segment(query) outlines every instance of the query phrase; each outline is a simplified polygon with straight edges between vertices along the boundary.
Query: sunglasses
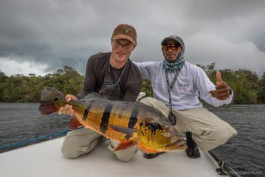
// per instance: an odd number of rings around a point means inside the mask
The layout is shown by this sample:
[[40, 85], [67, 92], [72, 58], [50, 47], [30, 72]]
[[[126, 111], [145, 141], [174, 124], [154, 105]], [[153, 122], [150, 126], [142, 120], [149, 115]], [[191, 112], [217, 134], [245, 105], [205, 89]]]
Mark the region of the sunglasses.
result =
[[131, 47], [130, 46], [134, 45], [129, 41], [125, 40], [118, 40], [120, 39], [114, 41], [114, 43], [115, 47], [118, 48], [120, 46], [125, 49], [127, 50]]
[[178, 47], [182, 47], [180, 45], [172, 44], [164, 44], [166, 45], [162, 45], [162, 50], [164, 51], [168, 51], [170, 49], [174, 51], [177, 50]]

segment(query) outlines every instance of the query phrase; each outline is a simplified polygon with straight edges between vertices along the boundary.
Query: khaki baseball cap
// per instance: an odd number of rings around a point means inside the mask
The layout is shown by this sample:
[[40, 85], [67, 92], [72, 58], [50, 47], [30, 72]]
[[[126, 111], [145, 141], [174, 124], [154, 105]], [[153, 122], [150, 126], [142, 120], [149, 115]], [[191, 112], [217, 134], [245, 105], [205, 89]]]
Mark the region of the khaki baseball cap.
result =
[[113, 40], [122, 39], [126, 39], [133, 43], [135, 47], [137, 43], [136, 39], [137, 41], [137, 35], [136, 31], [134, 27], [128, 24], [121, 24], [119, 25], [115, 28], [113, 32], [112, 37], [111, 39]]

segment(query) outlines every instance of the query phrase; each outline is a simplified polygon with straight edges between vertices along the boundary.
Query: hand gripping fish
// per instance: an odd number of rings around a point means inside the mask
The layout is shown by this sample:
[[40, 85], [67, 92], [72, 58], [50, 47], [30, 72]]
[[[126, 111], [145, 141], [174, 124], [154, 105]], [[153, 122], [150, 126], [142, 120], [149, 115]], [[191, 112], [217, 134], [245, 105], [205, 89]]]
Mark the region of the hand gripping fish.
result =
[[67, 104], [72, 105], [73, 109], [78, 120], [85, 128], [89, 128], [106, 137], [121, 142], [115, 150], [125, 149], [131, 146], [136, 145], [139, 149], [145, 153], [153, 153], [177, 150], [183, 150], [187, 148], [186, 144], [184, 139], [180, 137], [177, 131], [170, 123], [162, 113], [156, 109], [138, 102], [110, 101], [95, 93], [91, 93], [83, 99], [79, 100], [72, 100], [68, 102], [65, 99], [63, 94], [54, 88], [49, 87], [45, 87], [41, 95], [41, 104], [39, 109], [42, 114], [47, 115], [54, 112], [58, 112], [59, 108]]

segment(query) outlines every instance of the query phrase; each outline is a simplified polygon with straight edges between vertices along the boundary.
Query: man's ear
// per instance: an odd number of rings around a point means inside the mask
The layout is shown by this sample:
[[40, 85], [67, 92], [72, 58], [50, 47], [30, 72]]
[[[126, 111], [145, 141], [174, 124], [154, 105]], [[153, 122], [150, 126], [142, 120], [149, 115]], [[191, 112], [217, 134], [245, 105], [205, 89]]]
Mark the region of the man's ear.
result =
[[130, 51], [133, 51], [135, 49], [136, 45], [132, 45], [132, 50]]

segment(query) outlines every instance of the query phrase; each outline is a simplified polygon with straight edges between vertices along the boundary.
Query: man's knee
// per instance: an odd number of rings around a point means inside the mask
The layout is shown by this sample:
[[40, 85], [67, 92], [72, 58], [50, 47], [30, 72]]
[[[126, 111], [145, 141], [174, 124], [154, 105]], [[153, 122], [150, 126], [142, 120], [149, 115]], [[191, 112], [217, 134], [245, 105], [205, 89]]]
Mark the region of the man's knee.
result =
[[89, 152], [92, 151], [97, 144], [101, 135], [98, 134], [91, 131], [87, 131], [86, 129], [78, 129], [80, 130], [75, 130], [71, 132], [69, 132], [66, 136], [62, 146], [61, 151], [64, 156], [64, 157], [69, 158], [71, 159], [76, 158]]
[[140, 103], [142, 103], [146, 105], [151, 106], [155, 108], [160, 111], [163, 115], [167, 117], [169, 112], [169, 110], [166, 106], [165, 104], [158, 100], [154, 98], [150, 97], [146, 97], [142, 99], [141, 98]]
[[61, 151], [64, 157], [71, 159], [73, 159], [79, 157], [78, 149], [77, 145], [74, 140], [70, 137], [66, 136], [62, 146]]
[[63, 145], [61, 151], [64, 157], [70, 159], [74, 159], [80, 156], [78, 152], [73, 150], [74, 149], [69, 150], [69, 148], [67, 148], [64, 146]]
[[140, 101], [140, 103], [142, 103], [146, 105], [150, 105], [149, 106], [153, 104], [155, 99], [151, 97], [144, 97], [146, 98], [142, 98]]
[[132, 146], [128, 148], [116, 151], [115, 152], [115, 148], [119, 145], [119, 142], [112, 140], [110, 145], [108, 147], [109, 150], [115, 155], [118, 160], [125, 162], [130, 161], [134, 156], [137, 150], [136, 146]]
[[224, 144], [225, 143], [231, 138], [237, 135], [237, 131], [232, 127], [229, 124], [228, 126], [220, 127], [218, 127], [215, 131], [215, 135], [220, 142], [220, 143]]
[[121, 151], [123, 150], [120, 150], [120, 152], [115, 153], [116, 158], [120, 161], [125, 162], [129, 161], [134, 157], [136, 150], [136, 149], [131, 150], [134, 152], [129, 152], [128, 154], [128, 151], [124, 152]]
[[206, 131], [201, 135], [195, 135], [193, 134], [194, 139], [201, 149], [207, 151], [215, 148], [221, 145], [226, 143], [230, 138], [236, 135], [236, 130], [233, 129], [233, 128], [229, 130], [226, 128], [219, 127], [214, 129]]
[[94, 141], [89, 141], [85, 143], [80, 142], [73, 140], [70, 139], [72, 138], [66, 138], [61, 149], [61, 151], [65, 158], [73, 159], [88, 153], [93, 150], [98, 143], [99, 140], [97, 139], [92, 140]]

